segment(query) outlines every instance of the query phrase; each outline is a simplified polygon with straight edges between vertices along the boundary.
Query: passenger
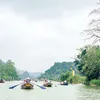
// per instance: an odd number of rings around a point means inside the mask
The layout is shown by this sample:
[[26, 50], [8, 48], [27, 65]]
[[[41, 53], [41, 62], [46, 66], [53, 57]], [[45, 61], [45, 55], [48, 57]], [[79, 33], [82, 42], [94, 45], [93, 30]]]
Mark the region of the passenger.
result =
[[29, 78], [28, 77], [25, 81], [26, 83], [30, 83], [31, 79]]
[[46, 81], [45, 79], [44, 84], [48, 83], [47, 79]]

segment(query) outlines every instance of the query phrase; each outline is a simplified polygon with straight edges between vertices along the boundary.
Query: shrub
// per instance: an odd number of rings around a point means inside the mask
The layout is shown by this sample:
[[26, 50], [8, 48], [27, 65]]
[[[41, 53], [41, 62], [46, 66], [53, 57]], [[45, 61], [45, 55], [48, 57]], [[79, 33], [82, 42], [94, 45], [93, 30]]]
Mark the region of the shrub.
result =
[[90, 81], [90, 85], [93, 86], [100, 86], [100, 79], [96, 80], [98, 79], [94, 79]]
[[75, 75], [73, 78], [73, 76], [69, 76], [68, 81], [68, 82], [72, 84], [76, 84], [79, 83], [79, 77]]

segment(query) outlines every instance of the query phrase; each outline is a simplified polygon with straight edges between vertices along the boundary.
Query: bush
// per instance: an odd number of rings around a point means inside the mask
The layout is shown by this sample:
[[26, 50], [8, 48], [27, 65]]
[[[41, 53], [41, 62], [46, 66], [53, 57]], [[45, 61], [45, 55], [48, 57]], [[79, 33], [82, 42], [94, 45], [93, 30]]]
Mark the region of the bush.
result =
[[86, 81], [85, 79], [84, 84], [86, 85], [90, 85], [90, 81]]
[[67, 81], [72, 84], [75, 84], [79, 83], [79, 77], [75, 75], [73, 78], [73, 76], [69, 76], [69, 77]]
[[84, 83], [84, 82], [86, 78], [85, 76], [78, 76], [78, 79], [79, 83]]
[[96, 80], [98, 79], [94, 79], [90, 81], [90, 85], [93, 86], [100, 86], [100, 79]]

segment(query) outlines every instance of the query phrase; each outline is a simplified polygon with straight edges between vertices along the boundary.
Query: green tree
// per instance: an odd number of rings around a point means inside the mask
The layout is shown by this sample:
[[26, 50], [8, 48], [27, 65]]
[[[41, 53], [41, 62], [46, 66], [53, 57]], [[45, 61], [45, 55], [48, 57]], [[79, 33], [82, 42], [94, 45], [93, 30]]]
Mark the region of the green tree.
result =
[[[93, 79], [98, 79], [100, 76], [100, 47], [98, 46], [85, 46], [85, 47], [80, 49], [80, 53], [77, 57], [77, 61], [76, 59], [74, 62], [78, 68], [79, 71], [83, 74], [87, 76], [87, 81], [89, 81]], [[85, 53], [82, 52], [85, 50]]]
[[4, 70], [4, 63], [0, 58], [0, 79], [2, 79], [5, 73]]
[[6, 75], [8, 76], [13, 80], [18, 79], [18, 76], [16, 70], [14, 66], [14, 62], [13, 62], [10, 60], [8, 60], [5, 64], [4, 66], [5, 68]]
[[70, 72], [66, 71], [68, 72], [61, 74], [60, 79], [62, 81], [64, 81], [68, 79], [70, 75]]

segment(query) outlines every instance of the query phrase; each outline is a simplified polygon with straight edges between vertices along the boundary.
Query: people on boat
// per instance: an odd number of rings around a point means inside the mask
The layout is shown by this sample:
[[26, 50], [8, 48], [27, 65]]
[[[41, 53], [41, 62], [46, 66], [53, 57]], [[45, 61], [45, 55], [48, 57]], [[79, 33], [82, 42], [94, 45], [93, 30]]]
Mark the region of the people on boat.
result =
[[45, 79], [44, 84], [47, 84], [49, 82], [46, 80]]
[[28, 78], [24, 80], [23, 84], [21, 86], [22, 89], [33, 89], [34, 85], [32, 83], [30, 78], [28, 76]]
[[44, 85], [50, 83], [50, 81], [49, 80], [45, 80], [44, 83]]
[[45, 80], [43, 86], [50, 87], [52, 87], [52, 84], [50, 80]]
[[32, 80], [28, 77], [25, 81], [24, 79], [24, 83], [30, 83], [31, 81]]

